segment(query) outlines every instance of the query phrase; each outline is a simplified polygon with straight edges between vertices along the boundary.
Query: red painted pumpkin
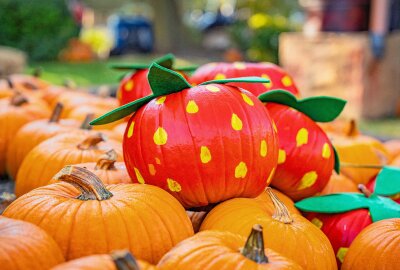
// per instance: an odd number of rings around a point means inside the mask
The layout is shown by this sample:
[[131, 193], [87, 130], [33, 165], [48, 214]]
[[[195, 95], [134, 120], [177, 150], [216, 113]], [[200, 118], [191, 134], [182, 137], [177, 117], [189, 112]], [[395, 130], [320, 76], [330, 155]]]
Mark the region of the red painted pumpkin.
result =
[[269, 83], [260, 84], [238, 83], [231, 83], [231, 84], [245, 89], [257, 96], [267, 91], [275, 89], [284, 89], [298, 96], [299, 92], [291, 76], [286, 73], [282, 68], [272, 63], [254, 63], [236, 62], [234, 63], [208, 63], [198, 68], [191, 77], [191, 82], [195, 84], [199, 84], [208, 80], [230, 78], [249, 76], [259, 76], [270, 80]]

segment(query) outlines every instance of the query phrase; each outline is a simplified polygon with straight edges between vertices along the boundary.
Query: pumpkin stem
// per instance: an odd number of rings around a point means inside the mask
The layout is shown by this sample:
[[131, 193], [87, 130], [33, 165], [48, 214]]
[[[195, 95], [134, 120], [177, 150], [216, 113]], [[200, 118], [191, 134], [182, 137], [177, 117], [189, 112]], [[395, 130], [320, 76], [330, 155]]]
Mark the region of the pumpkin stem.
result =
[[350, 137], [354, 137], [358, 135], [359, 135], [359, 131], [357, 125], [357, 123], [355, 119], [351, 119], [349, 124], [349, 128], [347, 132], [347, 136]]
[[266, 190], [275, 207], [275, 211], [272, 217], [274, 219], [278, 221], [282, 222], [286, 224], [289, 224], [293, 222], [293, 218], [292, 218], [288, 209], [285, 205], [276, 195], [269, 186], [268, 188], [267, 186]]
[[117, 153], [113, 148], [102, 155], [100, 157], [96, 164], [95, 169], [96, 170], [100, 169], [101, 170], [111, 170], [115, 169], [115, 163], [117, 159]]
[[15, 92], [15, 94], [11, 97], [10, 104], [14, 106], [20, 106], [24, 104], [29, 102], [29, 101], [26, 96], [25, 96], [19, 92]]
[[90, 123], [94, 117], [94, 114], [92, 113], [88, 113], [90, 114], [87, 114], [85, 118], [80, 127], [80, 129], [86, 130], [90, 130], [92, 129], [92, 125], [91, 127]]
[[98, 132], [100, 133], [93, 134], [89, 136], [80, 143], [77, 145], [78, 149], [83, 150], [88, 150], [94, 148], [101, 142], [106, 140], [105, 136], [102, 133]]
[[6, 81], [9, 87], [9, 88], [14, 89], [14, 85], [10, 77], [5, 78]]
[[372, 194], [370, 190], [363, 184], [359, 184], [358, 187], [359, 191], [363, 193], [365, 196], [365, 197], [369, 198]]
[[122, 250], [124, 251], [116, 251], [111, 254], [111, 256], [115, 265], [117, 269], [118, 270], [138, 270], [140, 269], [138, 264], [136, 260], [132, 254], [128, 251], [126, 250]]
[[384, 165], [368, 164], [359, 164], [343, 162], [341, 163], [341, 167], [348, 168], [354, 168], [371, 169], [381, 169], [385, 166]]
[[76, 199], [83, 200], [96, 200], [100, 201], [102, 200], [106, 200], [112, 197], [114, 195], [109, 191], [108, 191], [100, 179], [94, 174], [87, 169], [75, 166], [70, 165], [65, 167], [54, 176], [54, 179], [66, 182], [73, 185], [82, 192]]
[[241, 250], [241, 254], [251, 260], [257, 263], [261, 264], [265, 264], [269, 262], [268, 258], [265, 254], [264, 246], [263, 233], [263, 229], [261, 225], [257, 224], [255, 225], [254, 225], [250, 234], [246, 241], [245, 245]]
[[62, 103], [58, 102], [54, 108], [50, 118], [49, 121], [51, 123], [57, 123], [59, 120], [64, 107]]

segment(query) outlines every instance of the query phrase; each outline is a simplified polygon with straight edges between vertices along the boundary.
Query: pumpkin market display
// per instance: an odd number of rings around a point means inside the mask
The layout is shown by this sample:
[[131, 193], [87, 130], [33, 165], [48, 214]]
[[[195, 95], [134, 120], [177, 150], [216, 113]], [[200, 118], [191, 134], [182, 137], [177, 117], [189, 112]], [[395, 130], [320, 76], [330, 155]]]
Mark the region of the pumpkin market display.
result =
[[178, 73], [154, 63], [150, 68], [148, 78], [153, 94], [125, 105], [91, 122], [92, 125], [105, 124], [122, 118], [134, 112], [127, 125], [123, 142], [124, 158], [129, 174], [135, 182], [156, 185], [166, 190], [176, 197], [186, 208], [201, 207], [235, 197], [257, 197], [270, 182], [277, 163], [277, 141], [272, 122], [264, 105], [254, 96], [246, 90], [224, 84], [232, 81], [265, 82], [262, 78], [250, 77], [212, 81], [193, 87]]
[[319, 229], [306, 219], [300, 215], [295, 213], [290, 213], [286, 206], [277, 197], [269, 187], [268, 192], [275, 207], [275, 211], [272, 215], [268, 212], [264, 210], [260, 202], [254, 199], [240, 198], [231, 199], [220, 204], [211, 210], [201, 225], [200, 231], [211, 230], [227, 231], [245, 236], [255, 223], [260, 224], [264, 229], [264, 238], [265, 246], [296, 262], [305, 269], [337, 269], [334, 252], [328, 238]]
[[207, 231], [201, 232], [192, 237], [185, 240], [179, 244], [166, 254], [158, 264], [160, 269], [171, 270], [185, 270], [189, 269], [196, 270], [228, 269], [233, 270], [257, 269], [261, 270], [268, 269], [297, 270], [304, 269], [292, 260], [270, 249], [264, 247], [263, 228], [259, 225], [254, 225], [250, 231], [247, 240], [242, 236], [228, 232], [212, 231]]
[[314, 195], [322, 190], [330, 179], [333, 169], [339, 170], [339, 162], [337, 158], [336, 153], [328, 137], [325, 133], [315, 122], [327, 122], [331, 121], [337, 117], [343, 109], [346, 102], [343, 100], [331, 97], [312, 97], [299, 100], [289, 92], [285, 91], [271, 91], [260, 95], [259, 99], [264, 102], [267, 102], [267, 108], [276, 126], [275, 125], [279, 140], [279, 150], [278, 165], [274, 174], [271, 185], [283, 192], [294, 200], [298, 200], [304, 198]]
[[10, 270], [36, 270], [49, 269], [65, 261], [60, 249], [54, 240], [43, 230], [37, 226], [28, 222], [12, 219], [0, 216], [0, 263], [1, 269]]
[[88, 170], [75, 166], [67, 166], [58, 173], [54, 178], [63, 182], [53, 184], [38, 188], [22, 196], [12, 203], [4, 212], [3, 216], [30, 222], [39, 226], [55, 239], [67, 260], [95, 254], [103, 254], [120, 249], [128, 249], [136, 258], [145, 260], [151, 263], [157, 263], [161, 257], [180, 241], [193, 235], [193, 229], [183, 207], [170, 195], [160, 188], [148, 185], [129, 184], [104, 186], [99, 178]]
[[348, 251], [341, 269], [346, 270], [358, 269], [373, 270], [383, 269], [392, 270], [398, 269], [399, 265], [398, 248], [400, 245], [400, 218], [393, 218], [391, 219], [382, 220], [368, 226], [355, 238]]
[[249, 91], [256, 96], [268, 91], [276, 89], [283, 89], [292, 93], [297, 96], [299, 95], [299, 91], [290, 75], [285, 72], [282, 68], [272, 63], [257, 63], [241, 62], [229, 63], [218, 62], [214, 63], [208, 63], [198, 68], [191, 77], [191, 82], [195, 84], [200, 84], [206, 81], [213, 80], [249, 76], [256, 76], [268, 79], [270, 81], [259, 84], [249, 84], [245, 82], [236, 82], [231, 84]]

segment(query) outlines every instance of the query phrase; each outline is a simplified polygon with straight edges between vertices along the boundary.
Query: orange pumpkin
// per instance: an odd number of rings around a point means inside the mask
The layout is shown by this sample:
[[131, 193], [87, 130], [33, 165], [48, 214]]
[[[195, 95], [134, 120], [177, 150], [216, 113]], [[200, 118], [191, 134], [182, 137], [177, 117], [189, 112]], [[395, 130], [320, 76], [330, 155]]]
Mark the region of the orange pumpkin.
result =
[[11, 141], [7, 151], [6, 164], [7, 172], [12, 179], [16, 179], [17, 172], [25, 156], [37, 145], [43, 141], [62, 133], [66, 133], [70, 132], [72, 128], [78, 127], [79, 123], [75, 120], [67, 119], [60, 120], [59, 118], [63, 107], [59, 102], [55, 107], [49, 120], [37, 120], [29, 123], [20, 128]]
[[86, 136], [79, 132], [68, 134], [61, 134], [48, 140], [44, 141], [31, 150], [24, 159], [20, 167], [16, 178], [15, 193], [18, 197], [30, 191], [35, 188], [48, 184], [56, 173], [65, 166], [71, 164], [77, 164], [87, 162], [97, 162], [98, 156], [111, 149], [115, 149], [118, 154], [118, 161], [122, 161], [122, 151], [120, 143], [112, 140], [106, 140], [103, 134], [92, 131], [86, 131]]
[[175, 198], [162, 189], [150, 185], [130, 184], [110, 185], [105, 187], [97, 176], [85, 169], [75, 166], [67, 166], [58, 173], [54, 178], [67, 183], [57, 183], [38, 188], [15, 200], [4, 212], [4, 216], [27, 221], [39, 226], [55, 239], [67, 260], [95, 254], [102, 254], [121, 249], [128, 249], [135, 257], [153, 263], [157, 263], [161, 257], [179, 242], [193, 234], [193, 229], [184, 209]]
[[400, 218], [394, 218], [379, 221], [374, 223], [363, 229], [359, 235], [353, 241], [344, 259], [344, 262], [341, 269], [346, 270], [378, 270], [382, 269], [389, 270], [394, 270], [399, 269], [399, 258], [400, 236]]
[[400, 140], [396, 139], [392, 140], [391, 140], [384, 142], [384, 145], [387, 150], [390, 154], [392, 160], [398, 157], [400, 157]]
[[[263, 210], [267, 213], [272, 216], [274, 214], [275, 210], [275, 206], [271, 198], [268, 194], [267, 190], [264, 191], [264, 192], [254, 199], [259, 203]], [[271, 188], [271, 189], [276, 196], [283, 202], [288, 209], [290, 213], [301, 215], [300, 211], [294, 206], [294, 204], [293, 200], [281, 192], [275, 189]]]
[[8, 270], [23, 270], [27, 269], [32, 270], [37, 270], [48, 269], [60, 263], [64, 262], [64, 259], [60, 249], [52, 238], [44, 231], [35, 225], [23, 221], [15, 220], [0, 216], [0, 261], [1, 269]]
[[100, 255], [93, 255], [69, 261], [56, 266], [51, 270], [156, 270], [156, 267], [144, 261], [137, 260], [128, 252], [125, 251], [121, 252], [114, 252], [110, 255], [106, 254]]
[[125, 137], [124, 136], [127, 125], [127, 124], [128, 123], [125, 122], [121, 123], [117, 125], [113, 128], [114, 133], [115, 133], [121, 138]]
[[264, 210], [257, 201], [250, 199], [238, 198], [226, 201], [213, 208], [203, 222], [200, 230], [221, 230], [236, 233], [245, 236], [252, 227], [254, 223], [260, 223], [264, 228], [264, 240], [267, 247], [276, 251], [299, 264], [305, 269], [337, 269], [335, 255], [328, 239], [316, 226], [300, 215], [290, 213], [287, 208], [269, 188], [266, 189], [275, 206], [275, 212], [272, 216]]
[[37, 76], [24, 74], [13, 74], [9, 76], [8, 77], [8, 81], [9, 80], [13, 88], [23, 91], [33, 91], [46, 89], [50, 84], [47, 82], [41, 79]]
[[400, 167], [400, 156], [398, 156], [398, 157], [394, 159], [391, 163], [391, 166], [395, 166]]
[[293, 261], [268, 248], [264, 248], [263, 232], [261, 225], [254, 225], [247, 239], [242, 236], [228, 232], [209, 231], [201, 232], [190, 238], [183, 241], [175, 247], [162, 258], [158, 265], [161, 270], [202, 270], [226, 269], [235, 270], [262, 270], [283, 269], [288, 270], [297, 269], [299, 270], [303, 268]]
[[6, 158], [6, 154], [11, 140], [22, 126], [31, 121], [48, 117], [50, 112], [47, 106], [43, 101], [36, 99], [26, 97], [19, 93], [16, 93], [15, 95], [9, 98], [0, 99], [0, 175], [5, 174]]
[[333, 173], [328, 183], [324, 188], [319, 194], [320, 195], [325, 195], [334, 193], [347, 192], [359, 192], [359, 190], [356, 184], [351, 180], [347, 177], [342, 174], [338, 174], [334, 172]]

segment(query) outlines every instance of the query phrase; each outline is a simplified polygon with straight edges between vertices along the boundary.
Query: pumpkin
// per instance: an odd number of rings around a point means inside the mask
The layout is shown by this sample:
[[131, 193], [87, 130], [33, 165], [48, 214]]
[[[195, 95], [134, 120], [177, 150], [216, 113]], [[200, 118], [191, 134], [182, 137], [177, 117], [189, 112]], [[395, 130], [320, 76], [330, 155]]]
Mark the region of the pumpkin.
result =
[[348, 251], [341, 269], [346, 270], [360, 269], [367, 270], [380, 270], [378, 269], [393, 270], [398, 269], [399, 265], [398, 247], [400, 246], [400, 218], [394, 218], [377, 222], [368, 226], [355, 238]]
[[5, 98], [0, 100], [0, 175], [5, 173], [7, 151], [11, 140], [22, 126], [31, 121], [48, 117], [50, 112], [46, 104], [42, 101], [37, 99], [29, 98], [19, 93], [17, 93], [10, 98]]
[[365, 184], [380, 171], [379, 170], [369, 165], [376, 165], [380, 166], [388, 163], [390, 158], [389, 154], [383, 144], [375, 138], [363, 135], [358, 132], [355, 120], [351, 121], [349, 130], [346, 135], [330, 134], [329, 135], [340, 159], [342, 164], [341, 169], [341, 173], [342, 173], [351, 179], [357, 184]]
[[219, 63], [209, 63], [199, 67], [191, 77], [191, 82], [195, 84], [199, 84], [208, 80], [230, 78], [246, 76], [258, 76], [270, 80], [270, 82], [259, 84], [237, 83], [232, 83], [230, 84], [247, 90], [256, 96], [257, 96], [267, 91], [275, 89], [283, 89], [299, 96], [299, 92], [291, 76], [278, 66], [272, 63], [248, 63], [244, 62], [226, 63], [221, 62]]
[[[314, 195], [322, 190], [328, 182], [332, 173], [334, 166], [339, 164], [335, 161], [335, 154], [331, 143], [327, 135], [315, 122], [326, 122], [330, 121], [339, 115], [345, 105], [345, 101], [339, 99], [327, 97], [314, 97], [297, 100], [294, 96], [287, 92], [281, 90], [281, 94], [285, 94], [286, 98], [281, 100], [276, 97], [276, 91], [270, 91], [259, 96], [260, 101], [267, 102], [267, 108], [275, 124], [279, 140], [279, 150], [278, 165], [272, 180], [271, 185], [286, 194], [292, 199], [296, 201]], [[292, 105], [295, 107], [289, 107], [286, 105]], [[321, 108], [321, 104], [325, 104]]]
[[[377, 181], [377, 177], [373, 177], [366, 185], [367, 189], [373, 193], [375, 192], [376, 184]], [[395, 194], [390, 195], [392, 196], [387, 196], [386, 194], [386, 197], [389, 197], [396, 202], [400, 204], [400, 190]], [[397, 179], [391, 179], [393, 182]], [[393, 184], [394, 186], [394, 183]]]
[[296, 203], [296, 205], [299, 209], [308, 213], [306, 217], [319, 228], [322, 230], [329, 239], [336, 255], [338, 265], [340, 266], [344, 259], [349, 247], [355, 238], [364, 228], [377, 221], [394, 217], [400, 217], [400, 206], [391, 200], [371, 193], [365, 186], [360, 185], [361, 194], [357, 193], [339, 193], [310, 198], [304, 200]]
[[71, 164], [77, 164], [87, 162], [97, 162], [98, 156], [111, 149], [115, 149], [118, 154], [118, 160], [122, 162], [122, 153], [120, 143], [112, 140], [105, 140], [105, 137], [100, 133], [86, 131], [86, 136], [81, 132], [66, 134], [61, 134], [48, 140], [44, 141], [31, 150], [24, 159], [20, 167], [16, 178], [15, 193], [18, 197], [38, 187], [48, 184], [56, 173], [65, 166]]
[[395, 159], [396, 157], [400, 157], [400, 140], [396, 139], [392, 140], [389, 140], [385, 142], [384, 141], [384, 145], [388, 153], [390, 154], [391, 160]]
[[87, 169], [93, 173], [105, 184], [133, 183], [127, 172], [124, 162], [117, 162], [118, 154], [113, 148], [105, 153], [99, 156], [97, 162], [91, 162], [87, 163], [77, 164], [75, 165]]
[[[147, 78], [150, 65], [148, 64], [118, 64], [111, 66], [114, 68], [120, 70], [130, 70], [131, 72], [127, 73], [122, 79], [119, 85], [117, 92], [117, 97], [119, 101], [120, 105], [123, 105], [143, 97], [150, 95], [152, 91], [148, 82]], [[173, 54], [168, 54], [152, 61], [164, 67], [171, 69], [173, 67], [175, 58]], [[194, 69], [191, 67], [182, 68], [174, 67], [174, 70], [178, 71], [183, 76], [188, 80], [188, 76], [183, 72]]]
[[39, 78], [39, 76], [30, 75], [24, 74], [13, 74], [9, 76], [8, 77], [8, 81], [9, 80], [12, 86], [12, 88], [22, 91], [33, 91], [46, 89], [50, 84], [47, 82]]
[[106, 254], [98, 255], [93, 255], [69, 261], [58, 265], [51, 270], [156, 270], [156, 267], [144, 261], [136, 260], [129, 252], [125, 251], [119, 252], [114, 252], [110, 255]]
[[[124, 159], [129, 173], [134, 182], [145, 183], [159, 186], [172, 194], [187, 208], [194, 208], [216, 203], [234, 197], [257, 197], [269, 183], [277, 161], [277, 140], [267, 110], [257, 98], [247, 91], [236, 87], [209, 82], [192, 88], [190, 84], [179, 74], [154, 63], [150, 69], [148, 77], [154, 94], [127, 104], [91, 122], [91, 124], [105, 124], [122, 118], [137, 110], [128, 122], [123, 143]], [[267, 80], [250, 78], [258, 82]], [[249, 81], [248, 77], [239, 80]]]
[[128, 123], [125, 122], [121, 123], [115, 126], [112, 130], [116, 135], [117, 136], [122, 139], [124, 138], [125, 131], [127, 126], [127, 124]]
[[60, 249], [55, 242], [46, 232], [35, 225], [23, 221], [15, 220], [0, 216], [0, 261], [1, 269], [8, 270], [23, 270], [27, 269], [32, 270], [37, 270], [48, 269], [60, 263], [64, 262], [64, 259]]
[[[258, 196], [259, 197], [254, 198], [260, 205], [265, 212], [272, 216], [274, 214], [275, 210], [275, 206], [272, 200], [270, 195], [269, 195], [267, 190], [265, 190], [265, 191]], [[300, 211], [294, 206], [294, 202], [287, 196], [281, 192], [275, 189], [271, 188], [272, 192], [277, 196], [282, 203], [284, 203], [289, 212], [295, 214], [301, 215]]]
[[79, 126], [77, 121], [70, 119], [59, 119], [63, 106], [59, 102], [55, 107], [52, 114], [48, 120], [38, 120], [30, 122], [20, 128], [11, 141], [7, 151], [6, 164], [8, 174], [12, 179], [16, 179], [17, 172], [25, 156], [38, 144], [45, 140], [53, 137], [58, 134], [71, 132], [71, 128], [75, 128]]
[[242, 236], [228, 232], [208, 231], [201, 232], [192, 237], [187, 239], [180, 243], [165, 255], [158, 264], [158, 267], [163, 270], [209, 270], [220, 269], [241, 270], [256, 269], [260, 270], [269, 269], [283, 269], [287, 270], [294, 269], [304, 269], [298, 264], [275, 251], [264, 247], [263, 231], [261, 225], [254, 225], [247, 240]]
[[400, 167], [400, 155], [394, 159], [391, 163], [392, 166], [395, 166]]
[[39, 226], [55, 239], [67, 260], [95, 254], [102, 254], [121, 249], [127, 249], [137, 258], [156, 264], [163, 255], [179, 242], [193, 234], [193, 229], [184, 209], [171, 195], [159, 188], [149, 185], [125, 184], [104, 186], [99, 178], [88, 170], [75, 166], [67, 166], [58, 173], [54, 178], [67, 183], [57, 183], [38, 188], [15, 200], [2, 214], [7, 217], [24, 220]]
[[270, 195], [275, 207], [275, 212], [272, 216], [266, 212], [260, 203], [253, 199], [237, 198], [226, 201], [213, 208], [201, 225], [201, 231], [208, 230], [216, 230], [227, 231], [245, 236], [256, 221], [264, 227], [264, 241], [267, 247], [296, 262], [305, 269], [337, 269], [335, 258], [331, 245], [325, 235], [309, 221], [300, 215], [294, 213], [290, 213], [286, 206], [277, 197], [269, 187], [266, 192]]
[[342, 174], [338, 174], [335, 172], [333, 172], [332, 177], [331, 175], [330, 179], [327, 184], [324, 188], [319, 194], [320, 195], [325, 195], [334, 193], [347, 192], [359, 192], [357, 185], [350, 179], [345, 176]]

